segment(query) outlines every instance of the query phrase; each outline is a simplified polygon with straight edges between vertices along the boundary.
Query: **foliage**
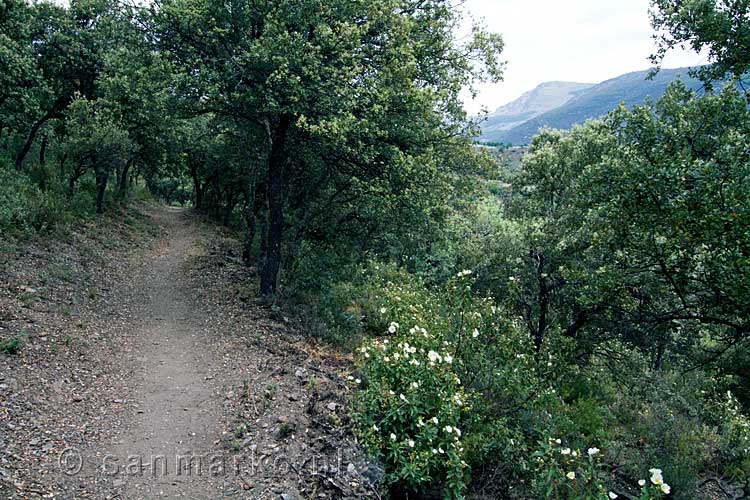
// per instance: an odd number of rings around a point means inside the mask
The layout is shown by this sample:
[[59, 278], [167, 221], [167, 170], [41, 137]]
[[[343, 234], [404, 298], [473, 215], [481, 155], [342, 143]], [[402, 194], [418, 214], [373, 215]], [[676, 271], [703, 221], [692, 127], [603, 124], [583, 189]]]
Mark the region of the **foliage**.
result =
[[696, 69], [692, 72], [708, 85], [713, 81], [722, 81], [728, 76], [735, 80], [742, 80], [750, 69], [750, 59], [747, 48], [750, 44], [750, 3], [746, 0], [652, 0], [651, 8], [652, 25], [656, 32], [655, 37], [659, 49], [651, 58], [654, 63], [660, 64], [668, 52], [675, 47], [688, 47], [697, 52], [707, 52], [710, 64]]
[[[468, 275], [462, 274], [449, 282], [450, 303], [441, 302], [436, 295], [425, 293], [418, 298], [397, 284], [389, 283], [385, 286], [391, 307], [383, 307], [377, 312], [382, 316], [399, 320], [390, 322], [383, 338], [367, 342], [359, 349], [363, 381], [355, 418], [362, 439], [386, 464], [389, 482], [416, 491], [434, 483], [443, 484], [445, 498], [460, 498], [464, 490], [469, 460], [483, 460], [499, 440], [513, 435], [501, 420], [493, 421], [487, 414], [484, 421], [477, 412], [482, 390], [491, 390], [492, 382], [477, 377], [479, 365], [499, 363], [497, 356], [504, 347], [521, 340], [508, 338], [505, 345], [499, 344], [493, 353], [481, 348], [491, 339], [512, 331], [512, 326], [500, 318], [488, 301], [474, 301], [467, 291]], [[504, 389], [515, 378], [528, 376], [527, 358], [522, 357], [503, 358]]]
[[15, 355], [19, 353], [23, 347], [26, 341], [26, 337], [20, 334], [4, 340], [0, 340], [0, 353], [11, 355]]
[[47, 233], [64, 227], [75, 217], [86, 216], [91, 210], [81, 205], [87, 201], [78, 195], [72, 199], [67, 199], [66, 193], [54, 189], [42, 190], [27, 174], [17, 174], [7, 162], [0, 165], [0, 232], [9, 237], [22, 237], [30, 234]]

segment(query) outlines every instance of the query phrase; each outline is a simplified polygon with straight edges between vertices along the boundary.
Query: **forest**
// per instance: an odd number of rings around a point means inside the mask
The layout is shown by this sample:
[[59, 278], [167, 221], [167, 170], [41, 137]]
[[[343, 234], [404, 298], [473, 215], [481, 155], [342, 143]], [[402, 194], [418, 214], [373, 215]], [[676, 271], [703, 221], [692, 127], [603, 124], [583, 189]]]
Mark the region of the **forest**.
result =
[[[652, 0], [650, 13], [657, 47], [652, 58], [655, 73], [669, 50], [681, 46], [708, 53], [710, 64], [692, 70], [704, 86], [699, 92], [675, 82], [662, 98], [640, 106], [619, 108], [567, 131], [543, 129], [532, 141], [519, 167], [507, 163], [496, 149], [476, 146], [481, 120], [464, 112], [462, 92], [504, 77], [503, 38], [474, 21], [468, 37], [458, 33], [468, 21], [458, 4], [445, 0], [159, 0], [144, 3], [110, 0], [72, 0], [66, 5], [44, 1], [0, 0], [0, 253], [13, 254], [28, 241], [64, 239], [72, 227], [147, 199], [188, 208], [242, 236], [241, 261], [253, 271], [250, 285], [263, 305], [302, 319], [308, 338], [335, 346], [354, 360], [349, 378], [352, 433], [384, 473], [377, 486], [383, 498], [615, 500], [750, 498], [750, 95], [745, 87], [750, 66], [750, 2], [746, 0]], [[19, 339], [0, 339], [1, 356], [14, 356]]]

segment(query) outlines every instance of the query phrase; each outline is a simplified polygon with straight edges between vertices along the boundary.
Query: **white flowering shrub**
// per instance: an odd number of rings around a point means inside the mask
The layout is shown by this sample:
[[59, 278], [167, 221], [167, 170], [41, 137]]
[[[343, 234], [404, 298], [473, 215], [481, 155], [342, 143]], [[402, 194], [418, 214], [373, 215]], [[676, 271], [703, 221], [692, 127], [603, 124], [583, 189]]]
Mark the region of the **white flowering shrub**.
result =
[[562, 500], [614, 500], [621, 497], [642, 500], [658, 500], [671, 493], [671, 486], [666, 483], [661, 469], [653, 468], [649, 470], [649, 480], [643, 479], [638, 480], [639, 496], [617, 494], [609, 485], [609, 467], [601, 461], [602, 453], [598, 447], [590, 447], [584, 450], [571, 448], [563, 444], [562, 440], [551, 438], [539, 444], [539, 449], [533, 455], [536, 467], [536, 472], [533, 482], [534, 492], [538, 498]]
[[617, 494], [604, 487], [605, 469], [600, 460], [600, 449], [592, 447], [584, 451], [564, 446], [562, 439], [550, 439], [539, 444], [539, 448], [533, 455], [535, 462], [536, 472], [533, 483], [534, 491], [539, 498], [552, 498], [562, 500], [600, 500], [617, 498]]
[[638, 500], [655, 500], [660, 499], [671, 493], [671, 486], [664, 481], [663, 473], [661, 469], [656, 468], [649, 469], [649, 480], [643, 479], [637, 480], [640, 488], [640, 496], [637, 496]]
[[[461, 498], [470, 482], [484, 480], [484, 471], [500, 471], [504, 483], [496, 491], [520, 498], [592, 499], [637, 498], [641, 500], [694, 498], [699, 474], [721, 460], [724, 473], [734, 470], [733, 482], [741, 483], [741, 471], [747, 471], [748, 421], [733, 398], [719, 408], [706, 406], [716, 384], [703, 374], [681, 374], [675, 371], [649, 372], [646, 360], [620, 343], [611, 342], [606, 346], [624, 362], [616, 371], [595, 359], [581, 364], [569, 339], [553, 335], [538, 354], [531, 339], [508, 313], [495, 307], [497, 301], [472, 294], [473, 273], [461, 272], [438, 290], [385, 270], [369, 275], [376, 280], [357, 303], [368, 332], [375, 328], [377, 335], [364, 341], [357, 350], [359, 374], [351, 379], [358, 387], [353, 418], [360, 439], [385, 466], [387, 487], [421, 493], [440, 486], [446, 498]], [[606, 443], [607, 456], [600, 452], [588, 443]], [[657, 465], [665, 470], [653, 469], [646, 475], [643, 464]], [[618, 476], [615, 481], [611, 461], [616, 455]], [[548, 436], [561, 436], [560, 442], [548, 440]]]
[[470, 292], [470, 272], [461, 273], [449, 282], [444, 295], [419, 295], [420, 304], [411, 303], [415, 296], [401, 292], [405, 289], [387, 282], [385, 293], [391, 305], [378, 312], [392, 317], [379, 338], [365, 341], [358, 351], [359, 363], [363, 378], [355, 419], [361, 440], [386, 464], [388, 482], [414, 490], [422, 490], [431, 485], [442, 485], [445, 498], [460, 498], [469, 475], [469, 464], [481, 462], [499, 447], [512, 454], [524, 451], [523, 439], [518, 437], [519, 433], [509, 428], [500, 406], [521, 409], [520, 402], [534, 392], [536, 371], [529, 341], [493, 307], [491, 300], [475, 299]]
[[453, 355], [443, 342], [439, 333], [432, 333], [423, 327], [416, 325], [409, 329], [413, 333], [367, 343], [360, 350], [364, 360], [363, 369], [368, 385], [360, 396], [359, 428], [363, 440], [372, 450], [377, 450], [387, 465], [391, 482], [399, 482], [416, 489], [431, 483], [437, 478], [445, 479], [447, 496], [453, 498], [461, 494], [465, 466], [461, 424], [471, 404], [452, 365]]

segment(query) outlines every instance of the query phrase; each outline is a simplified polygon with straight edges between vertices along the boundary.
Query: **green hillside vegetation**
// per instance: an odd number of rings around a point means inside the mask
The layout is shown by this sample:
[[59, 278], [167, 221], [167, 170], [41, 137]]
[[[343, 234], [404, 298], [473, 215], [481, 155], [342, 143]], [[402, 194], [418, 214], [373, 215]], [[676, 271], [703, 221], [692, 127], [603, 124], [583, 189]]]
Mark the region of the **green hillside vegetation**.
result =
[[[601, 84], [493, 140], [531, 144], [519, 164], [518, 149], [511, 168], [492, 150], [475, 147], [477, 124], [463, 111], [462, 88], [502, 78], [502, 38], [476, 26], [470, 39], [457, 37], [462, 14], [447, 0], [160, 0], [144, 7], [108, 0], [76, 0], [66, 6], [45, 2], [5, 0], [0, 11], [0, 252], [18, 252], [29, 238], [55, 243], [68, 226], [144, 196], [186, 206], [243, 236], [242, 258], [251, 278], [237, 287], [281, 317], [298, 316], [311, 340], [334, 343], [349, 355], [352, 415], [320, 424], [331, 433], [347, 425], [379, 471], [373, 488], [381, 498], [615, 500], [748, 498], [750, 487], [750, 115], [747, 96], [735, 82], [702, 93], [684, 71], [661, 70], [651, 82], [638, 72]], [[688, 41], [694, 49], [710, 49], [715, 65], [694, 75], [712, 82], [746, 74], [750, 66], [747, 35], [748, 2], [653, 0], [654, 19], [663, 48]], [[17, 346], [4, 344], [0, 356], [13, 356]]]

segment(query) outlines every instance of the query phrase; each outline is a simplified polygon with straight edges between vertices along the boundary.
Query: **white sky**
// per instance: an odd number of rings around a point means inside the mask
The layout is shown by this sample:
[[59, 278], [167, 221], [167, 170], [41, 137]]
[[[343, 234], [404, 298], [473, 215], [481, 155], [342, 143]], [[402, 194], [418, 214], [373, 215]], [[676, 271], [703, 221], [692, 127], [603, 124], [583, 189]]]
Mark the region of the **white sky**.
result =
[[[503, 83], [479, 85], [480, 95], [472, 101], [467, 92], [465, 107], [470, 114], [477, 114], [483, 106], [491, 111], [546, 81], [566, 81], [596, 83], [633, 71], [645, 70], [651, 67], [648, 57], [655, 49], [648, 13], [650, 1], [643, 0], [465, 0], [464, 9], [475, 19], [483, 19], [489, 30], [503, 35], [505, 46], [501, 59], [508, 62]], [[705, 57], [691, 52], [673, 52], [666, 58], [664, 68], [699, 65], [706, 62]]]

